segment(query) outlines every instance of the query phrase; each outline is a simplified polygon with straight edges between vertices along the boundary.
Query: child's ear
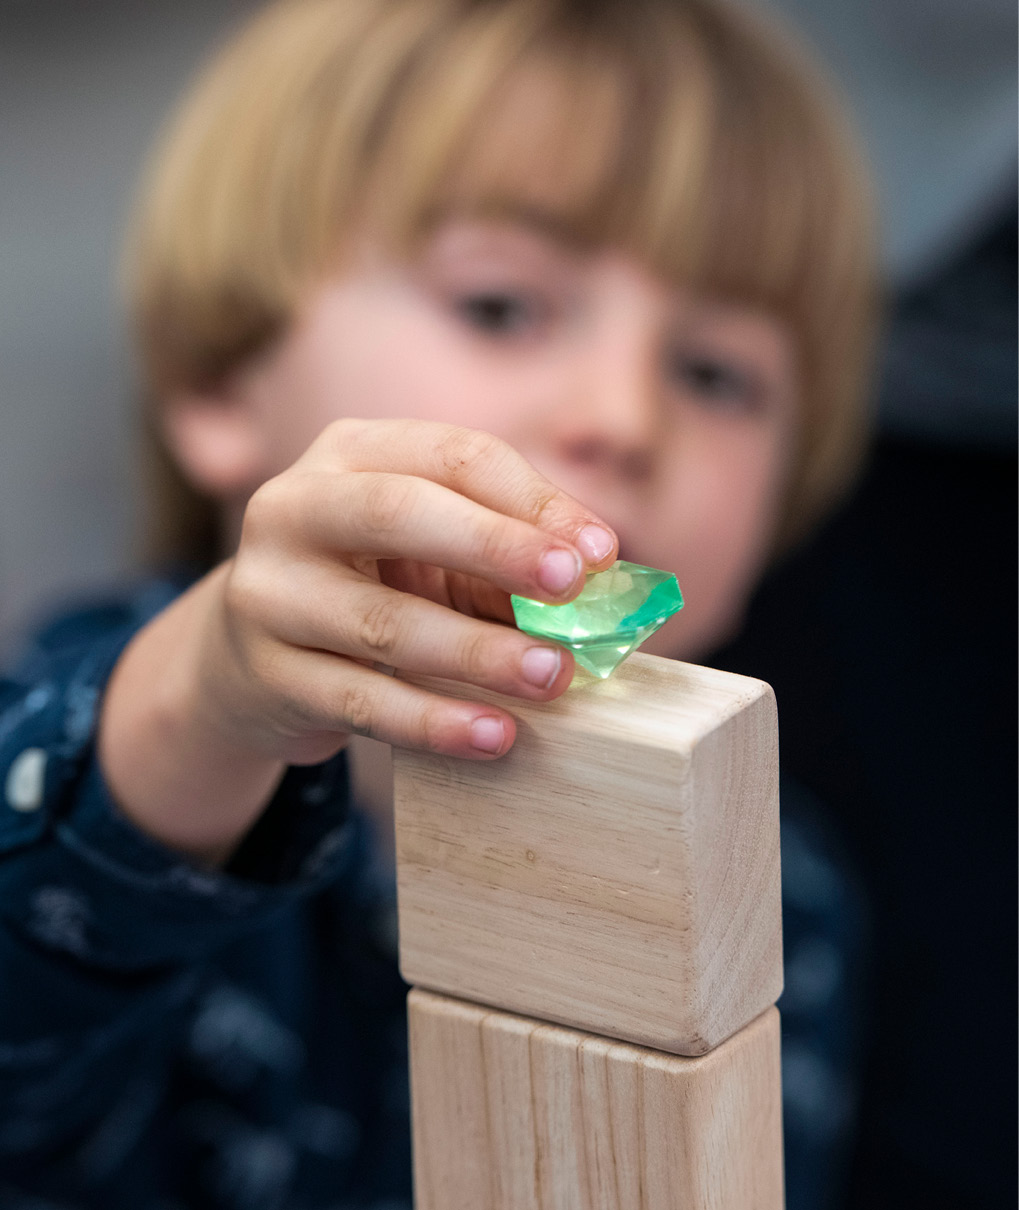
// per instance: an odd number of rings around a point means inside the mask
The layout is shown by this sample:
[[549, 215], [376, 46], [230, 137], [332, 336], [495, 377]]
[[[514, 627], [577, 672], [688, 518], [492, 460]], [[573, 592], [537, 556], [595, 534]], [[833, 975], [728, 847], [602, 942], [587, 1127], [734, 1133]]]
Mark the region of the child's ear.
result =
[[249, 495], [265, 478], [267, 460], [266, 436], [259, 421], [259, 412], [229, 389], [221, 391], [183, 392], [172, 395], [165, 401], [162, 411], [162, 431], [167, 446], [185, 475], [200, 492], [224, 502]]

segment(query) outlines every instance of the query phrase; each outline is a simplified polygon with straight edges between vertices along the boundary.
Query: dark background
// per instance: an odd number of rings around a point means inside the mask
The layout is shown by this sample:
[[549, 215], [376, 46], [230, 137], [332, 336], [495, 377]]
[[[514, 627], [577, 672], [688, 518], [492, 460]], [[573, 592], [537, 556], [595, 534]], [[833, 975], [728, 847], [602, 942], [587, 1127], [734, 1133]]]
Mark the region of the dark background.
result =
[[[885, 423], [857, 492], [813, 541], [774, 571], [757, 594], [743, 635], [712, 662], [771, 681], [778, 697], [783, 770], [812, 789], [838, 822], [870, 899], [873, 1015], [869, 1021], [858, 1140], [849, 1203], [855, 1210], [1004, 1208], [1016, 1205], [1016, 496], [1015, 439], [936, 432], [922, 437], [895, 432]], [[982, 402], [1014, 417], [1016, 386], [1016, 215], [1014, 202], [1003, 208], [956, 257], [901, 296], [892, 313], [880, 390], [900, 397], [885, 401], [885, 413], [920, 413], [925, 403], [945, 416], [978, 391]]]

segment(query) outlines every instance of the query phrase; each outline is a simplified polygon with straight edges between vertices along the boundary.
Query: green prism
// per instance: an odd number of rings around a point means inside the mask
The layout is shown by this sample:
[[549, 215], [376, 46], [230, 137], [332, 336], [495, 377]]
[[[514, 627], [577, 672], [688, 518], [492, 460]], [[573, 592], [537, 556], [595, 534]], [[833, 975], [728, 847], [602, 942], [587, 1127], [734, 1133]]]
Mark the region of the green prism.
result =
[[517, 627], [524, 633], [556, 642], [572, 651], [578, 663], [600, 678], [607, 678], [621, 662], [655, 632], [684, 605], [675, 575], [652, 568], [624, 561], [618, 561], [605, 571], [589, 575], [584, 588], [576, 599], [566, 604], [553, 605], [515, 595], [510, 596]]

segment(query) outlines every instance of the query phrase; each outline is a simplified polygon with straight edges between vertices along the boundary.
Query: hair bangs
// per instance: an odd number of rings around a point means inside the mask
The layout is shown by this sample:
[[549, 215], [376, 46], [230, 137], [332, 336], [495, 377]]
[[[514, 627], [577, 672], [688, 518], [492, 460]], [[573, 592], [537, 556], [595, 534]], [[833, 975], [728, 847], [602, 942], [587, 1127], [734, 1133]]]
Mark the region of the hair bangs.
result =
[[[494, 217], [535, 216], [565, 237], [587, 244], [621, 244], [675, 278], [689, 278], [696, 268], [706, 162], [705, 132], [714, 102], [710, 70], [693, 52], [690, 38], [644, 38], [642, 46], [629, 36], [616, 8], [577, 11], [570, 5], [476, 6], [476, 15], [424, 65], [401, 99], [378, 157], [368, 209], [372, 225], [400, 241], [416, 238], [444, 214], [467, 213]], [[679, 15], [662, 6], [665, 17]]]

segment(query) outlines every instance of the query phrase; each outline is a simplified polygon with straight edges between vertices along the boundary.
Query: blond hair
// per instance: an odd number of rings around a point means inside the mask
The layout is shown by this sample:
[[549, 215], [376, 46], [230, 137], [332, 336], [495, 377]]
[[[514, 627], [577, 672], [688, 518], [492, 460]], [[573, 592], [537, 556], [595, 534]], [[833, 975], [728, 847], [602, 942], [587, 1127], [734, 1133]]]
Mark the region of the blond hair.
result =
[[[780, 541], [800, 535], [837, 498], [857, 467], [866, 431], [864, 398], [874, 319], [874, 258], [867, 176], [837, 106], [796, 47], [748, 14], [712, 0], [280, 0], [261, 13], [211, 64], [174, 119], [146, 181], [129, 246], [128, 289], [151, 397], [213, 387], [285, 332], [308, 288], [335, 266], [343, 236], [365, 223], [397, 244], [417, 238], [435, 217], [452, 207], [490, 211], [531, 206], [553, 210], [565, 231], [588, 240], [625, 247], [662, 275], [718, 298], [760, 307], [790, 323], [797, 340], [804, 401]], [[215, 558], [214, 507], [189, 487], [157, 441], [157, 503], [151, 553], [161, 558]], [[547, 86], [543, 111], [499, 121], [515, 83]]]

